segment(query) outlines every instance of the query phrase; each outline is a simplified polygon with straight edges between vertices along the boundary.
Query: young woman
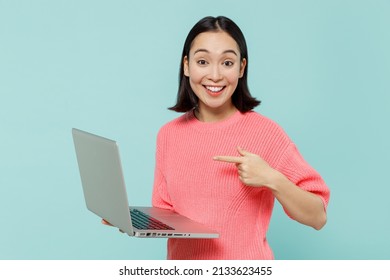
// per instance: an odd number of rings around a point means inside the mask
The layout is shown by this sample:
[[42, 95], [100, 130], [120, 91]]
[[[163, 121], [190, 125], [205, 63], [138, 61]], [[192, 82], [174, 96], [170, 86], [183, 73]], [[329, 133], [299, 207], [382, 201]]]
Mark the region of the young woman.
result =
[[273, 208], [275, 198], [279, 201], [289, 216], [296, 221], [319, 230], [326, 224], [326, 209], [329, 199], [329, 190], [319, 174], [304, 160], [293, 143], [280, 126], [271, 120], [251, 110], [261, 103], [251, 96], [247, 84], [248, 55], [245, 39], [239, 27], [227, 17], [207, 17], [200, 20], [190, 31], [185, 42], [181, 62], [179, 91], [176, 104], [169, 109], [185, 113], [163, 126], [160, 130], [157, 139], [155, 178], [152, 201], [154, 206], [173, 210], [203, 224], [207, 225], [220, 233], [220, 239], [168, 239], [168, 259], [273, 259], [273, 253], [267, 242], [266, 236]]

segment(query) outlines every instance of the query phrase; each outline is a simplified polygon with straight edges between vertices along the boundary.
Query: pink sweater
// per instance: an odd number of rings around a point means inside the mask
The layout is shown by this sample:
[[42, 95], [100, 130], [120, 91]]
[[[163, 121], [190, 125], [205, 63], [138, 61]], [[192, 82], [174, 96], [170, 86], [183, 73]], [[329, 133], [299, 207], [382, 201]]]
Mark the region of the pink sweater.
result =
[[242, 184], [238, 177], [235, 164], [213, 161], [213, 155], [231, 155], [238, 156], [237, 146], [259, 155], [272, 167], [278, 170], [301, 188], [319, 195], [326, 208], [329, 198], [329, 190], [320, 176], [301, 156], [293, 143], [282, 129], [273, 121], [255, 112], [242, 113], [238, 112], [228, 119], [217, 123], [206, 123], [198, 121], [191, 111], [162, 126], [157, 138], [155, 179], [152, 202], [155, 207], [168, 208], [206, 225], [220, 233], [220, 239], [168, 239], [168, 259], [273, 259], [273, 253], [267, 241], [266, 236], [274, 203], [274, 197], [270, 191], [264, 187], [250, 187]]

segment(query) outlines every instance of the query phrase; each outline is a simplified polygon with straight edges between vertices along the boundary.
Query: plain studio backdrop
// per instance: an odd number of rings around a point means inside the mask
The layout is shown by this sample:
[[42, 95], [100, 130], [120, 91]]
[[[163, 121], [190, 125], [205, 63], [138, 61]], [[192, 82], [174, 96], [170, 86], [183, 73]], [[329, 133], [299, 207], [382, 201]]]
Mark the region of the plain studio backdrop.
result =
[[224, 15], [230, 17], [239, 25], [246, 37], [249, 50], [249, 84], [252, 94], [263, 102], [256, 110], [278, 122], [296, 143], [306, 160], [321, 173], [331, 190], [327, 225], [319, 232], [290, 220], [277, 202], [267, 236], [277, 259], [388, 259], [390, 255], [389, 151], [390, 135], [390, 1], [302, 1], [181, 1], [98, 1], [0, 0], [0, 216], [1, 220], [0, 243], [0, 259], [165, 259], [166, 239], [146, 240], [130, 238], [113, 228], [102, 226], [98, 218], [86, 209], [70, 129], [75, 126], [119, 141], [129, 195], [139, 197], [132, 204], [151, 204], [156, 134], [161, 125], [180, 115], [165, 109], [174, 104], [177, 91], [180, 56], [185, 38], [191, 27], [202, 17]]

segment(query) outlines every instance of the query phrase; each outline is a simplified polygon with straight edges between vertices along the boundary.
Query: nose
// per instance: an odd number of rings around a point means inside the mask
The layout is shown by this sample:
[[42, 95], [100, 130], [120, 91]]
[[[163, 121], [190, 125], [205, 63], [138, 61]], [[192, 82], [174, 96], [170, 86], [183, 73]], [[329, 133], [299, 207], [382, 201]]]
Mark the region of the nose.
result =
[[221, 70], [219, 66], [220, 65], [214, 65], [214, 66], [210, 68], [209, 79], [215, 82], [221, 80], [222, 78]]

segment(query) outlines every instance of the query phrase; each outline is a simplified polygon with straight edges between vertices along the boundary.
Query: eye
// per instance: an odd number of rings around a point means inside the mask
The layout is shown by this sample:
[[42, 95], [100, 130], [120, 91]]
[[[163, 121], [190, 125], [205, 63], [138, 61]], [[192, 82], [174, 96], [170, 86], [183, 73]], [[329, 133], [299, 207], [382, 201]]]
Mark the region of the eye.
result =
[[206, 65], [207, 63], [207, 61], [202, 59], [200, 60], [199, 60], [196, 62], [200, 65]]
[[223, 64], [225, 66], [230, 67], [234, 65], [235, 64], [231, 61], [224, 61]]

